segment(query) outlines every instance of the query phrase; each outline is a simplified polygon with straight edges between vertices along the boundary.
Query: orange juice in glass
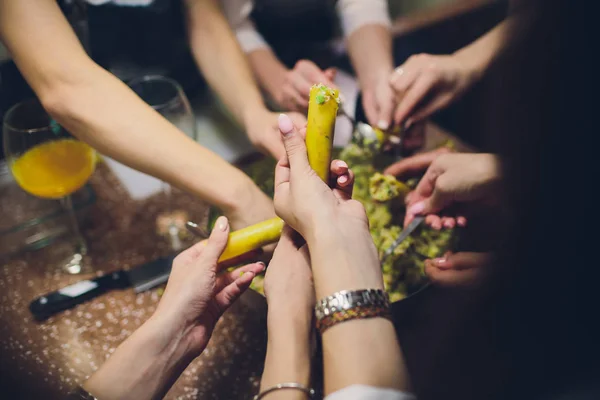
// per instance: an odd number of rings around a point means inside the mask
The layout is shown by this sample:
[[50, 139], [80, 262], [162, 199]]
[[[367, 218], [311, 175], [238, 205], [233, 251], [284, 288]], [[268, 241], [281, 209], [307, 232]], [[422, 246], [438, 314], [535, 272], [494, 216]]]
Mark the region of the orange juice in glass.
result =
[[38, 101], [30, 100], [16, 105], [5, 114], [3, 127], [4, 147], [8, 164], [16, 181], [23, 190], [37, 197], [61, 200], [67, 211], [76, 242], [74, 254], [67, 260], [64, 267], [67, 272], [74, 274], [84, 272], [84, 257], [87, 251], [87, 246], [80, 232], [72, 205], [71, 194], [83, 187], [95, 170], [96, 158], [95, 150], [88, 145], [74, 138], [49, 117]]

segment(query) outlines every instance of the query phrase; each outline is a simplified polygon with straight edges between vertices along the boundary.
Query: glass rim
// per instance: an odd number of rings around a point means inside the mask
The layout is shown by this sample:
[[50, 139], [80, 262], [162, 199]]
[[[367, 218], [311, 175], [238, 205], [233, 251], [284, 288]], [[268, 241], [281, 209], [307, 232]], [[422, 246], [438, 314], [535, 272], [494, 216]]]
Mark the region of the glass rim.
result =
[[41, 108], [51, 120], [52, 118], [47, 112], [41, 104], [41, 102], [36, 98], [32, 98], [25, 100], [21, 101], [12, 106], [5, 114], [3, 118], [3, 127], [7, 128], [13, 131], [21, 133], [26, 133], [30, 134], [33, 133], [37, 133], [46, 130], [51, 129], [50, 122], [46, 125], [38, 127], [25, 129], [17, 128], [8, 123], [7, 121], [11, 115], [19, 108], [27, 104], [35, 103], [39, 104]]
[[132, 79], [127, 82], [129, 88], [137, 94], [133, 88], [134, 85], [141, 84], [149, 82], [166, 82], [172, 85], [175, 89], [178, 95], [163, 103], [157, 105], [153, 105], [148, 103], [142, 99], [143, 101], [156, 111], [167, 108], [172, 105], [179, 100], [181, 94], [185, 95], [183, 89], [179, 83], [175, 80], [171, 78], [162, 75], [154, 74], [147, 74]]

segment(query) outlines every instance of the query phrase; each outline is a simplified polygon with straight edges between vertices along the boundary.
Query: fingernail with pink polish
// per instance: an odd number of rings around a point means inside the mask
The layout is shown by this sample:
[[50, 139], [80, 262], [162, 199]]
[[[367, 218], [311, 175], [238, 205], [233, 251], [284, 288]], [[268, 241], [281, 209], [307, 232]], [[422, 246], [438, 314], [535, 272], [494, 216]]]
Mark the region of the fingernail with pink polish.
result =
[[339, 183], [342, 184], [346, 183], [348, 181], [348, 177], [345, 175], [343, 175], [339, 177], [338, 180]]
[[280, 114], [278, 118], [278, 123], [280, 132], [284, 135], [288, 135], [289, 134], [293, 131], [294, 127], [293, 123], [289, 117], [285, 114]]
[[226, 231], [228, 226], [228, 221], [226, 217], [224, 216], [220, 216], [222, 217], [219, 217], [216, 223], [216, 226], [218, 230], [222, 231]]
[[415, 204], [408, 208], [407, 213], [413, 215], [418, 215], [422, 213], [425, 209], [425, 202], [423, 201], [422, 201], [415, 203]]
[[447, 258], [443, 257], [444, 258], [436, 258], [432, 260], [433, 264], [436, 266], [440, 268], [447, 268], [448, 266], [448, 262]]
[[389, 124], [388, 122], [384, 120], [380, 120], [377, 124], [377, 127], [382, 130], [387, 130], [389, 128]]
[[346, 164], [347, 163], [341, 160], [338, 160], [336, 163], [339, 168], [348, 168], [348, 165]]
[[263, 262], [257, 262], [257, 264], [261, 267], [261, 271], [264, 271], [266, 268], [266, 264]]

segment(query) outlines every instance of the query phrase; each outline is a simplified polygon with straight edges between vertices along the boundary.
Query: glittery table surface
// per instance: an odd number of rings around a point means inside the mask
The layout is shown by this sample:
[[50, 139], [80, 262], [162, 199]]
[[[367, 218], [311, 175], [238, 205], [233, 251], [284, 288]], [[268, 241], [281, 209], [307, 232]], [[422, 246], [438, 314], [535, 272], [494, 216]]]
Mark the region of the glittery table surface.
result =
[[[158, 195], [141, 202], [132, 202], [105, 164], [100, 163], [90, 183], [96, 192], [97, 199], [82, 230], [90, 245], [90, 258], [95, 272], [76, 276], [68, 275], [59, 269], [60, 262], [70, 249], [68, 240], [64, 239], [44, 249], [20, 254], [0, 261], [0, 398], [45, 399], [63, 398], [69, 391], [86, 380], [114, 352], [118, 345], [142, 324], [154, 311], [160, 298], [158, 288], [137, 295], [130, 289], [110, 292], [75, 308], [56, 315], [42, 323], [35, 322], [27, 308], [32, 299], [94, 275], [136, 266], [169, 253], [167, 242], [156, 234], [156, 216], [165, 209], [165, 197]], [[167, 395], [166, 399], [248, 399], [256, 392], [262, 370], [266, 345], [266, 305], [263, 298], [255, 293], [247, 293], [220, 321], [205, 352], [189, 366]], [[208, 206], [186, 194], [174, 191], [174, 209], [186, 210], [193, 221], [206, 221]]]
[[[28, 310], [29, 302], [39, 296], [92, 276], [142, 264], [169, 253], [167, 242], [156, 234], [156, 217], [165, 207], [165, 198], [159, 195], [142, 202], [131, 201], [118, 181], [106, 166], [100, 163], [90, 182], [98, 197], [82, 230], [90, 246], [90, 255], [95, 273], [71, 277], [59, 269], [60, 262], [71, 248], [65, 239], [41, 250], [19, 254], [8, 259], [0, 259], [0, 398], [21, 399], [60, 399], [99, 368], [115, 349], [153, 313], [160, 298], [158, 288], [139, 294], [130, 289], [110, 292], [75, 308], [56, 315], [42, 323], [35, 322]], [[263, 366], [266, 347], [266, 305], [262, 296], [249, 291], [221, 319], [206, 350], [190, 365], [168, 393], [165, 399], [250, 399], [257, 391]], [[417, 381], [419, 365], [411, 359], [421, 361], [426, 349], [421, 349], [423, 340], [422, 330], [431, 330], [424, 322], [408, 323], [411, 318], [402, 316], [407, 323], [398, 325], [404, 351], [409, 350], [407, 356], [413, 379]], [[174, 190], [174, 209], [185, 209], [193, 221], [206, 221], [209, 206], [188, 195]], [[427, 130], [426, 148], [435, 148], [450, 136], [431, 124]], [[466, 147], [453, 137], [460, 150]]]

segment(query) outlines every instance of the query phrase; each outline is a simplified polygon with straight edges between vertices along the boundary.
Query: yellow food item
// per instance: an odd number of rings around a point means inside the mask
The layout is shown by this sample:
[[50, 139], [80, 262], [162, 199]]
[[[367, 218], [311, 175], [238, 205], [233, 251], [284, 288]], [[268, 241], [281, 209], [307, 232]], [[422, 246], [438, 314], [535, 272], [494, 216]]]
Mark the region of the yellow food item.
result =
[[[333, 90], [324, 85], [320, 84], [311, 88], [308, 113], [308, 123], [306, 137], [307, 152], [310, 165], [325, 182], [328, 180], [336, 115], [338, 110], [339, 94], [337, 90]], [[256, 249], [275, 242], [279, 239], [284, 223], [280, 218], [274, 218], [231, 233], [226, 247], [219, 261], [229, 260]]]
[[384, 175], [380, 173], [375, 173], [369, 180], [369, 189], [371, 197], [372, 198], [377, 201], [384, 202], [399, 197], [403, 200], [406, 195], [410, 192], [410, 188], [403, 183], [397, 180], [394, 176], [388, 175]]
[[322, 84], [317, 85], [313, 85], [310, 91], [310, 95], [308, 111], [308, 121], [306, 135], [306, 143], [309, 162], [311, 166], [324, 181], [328, 182], [333, 142], [333, 137], [336, 117], [339, 104], [339, 92]]
[[87, 144], [74, 139], [62, 139], [43, 143], [30, 149], [10, 164], [13, 175], [19, 186], [29, 193], [38, 197], [58, 199], [71, 194], [82, 187], [88, 180], [94, 171], [97, 159], [95, 151]]
[[230, 233], [227, 245], [219, 260], [220, 262], [232, 259], [246, 253], [260, 248], [264, 246], [278, 241], [285, 222], [279, 218], [273, 218]]

